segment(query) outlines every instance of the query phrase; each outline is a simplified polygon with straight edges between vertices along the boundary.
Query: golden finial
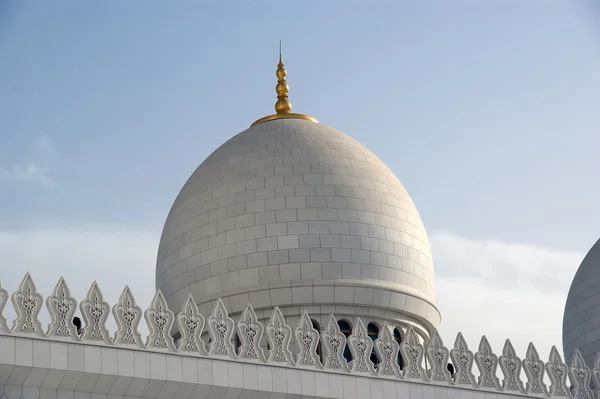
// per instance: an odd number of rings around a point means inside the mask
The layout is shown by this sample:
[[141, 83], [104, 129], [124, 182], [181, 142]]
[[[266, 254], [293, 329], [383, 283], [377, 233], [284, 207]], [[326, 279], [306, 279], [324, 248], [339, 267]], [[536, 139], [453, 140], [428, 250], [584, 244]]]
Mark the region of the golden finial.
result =
[[282, 61], [281, 50], [280, 51], [279, 62], [278, 67], [276, 73], [278, 80], [276, 87], [277, 97], [278, 99], [275, 105], [275, 109], [278, 114], [286, 113], [290, 113], [292, 109], [292, 106], [288, 98], [289, 88], [286, 81], [287, 72], [284, 65]]
[[267, 116], [260, 119], [253, 123], [252, 126], [269, 121], [277, 119], [303, 119], [318, 123], [316, 119], [307, 115], [291, 113], [292, 109], [292, 105], [288, 98], [289, 91], [289, 87], [286, 80], [287, 72], [282, 61], [281, 48], [281, 40], [280, 43], [280, 47], [279, 62], [276, 74], [278, 81], [277, 86], [276, 84], [277, 101], [275, 105], [276, 114]]

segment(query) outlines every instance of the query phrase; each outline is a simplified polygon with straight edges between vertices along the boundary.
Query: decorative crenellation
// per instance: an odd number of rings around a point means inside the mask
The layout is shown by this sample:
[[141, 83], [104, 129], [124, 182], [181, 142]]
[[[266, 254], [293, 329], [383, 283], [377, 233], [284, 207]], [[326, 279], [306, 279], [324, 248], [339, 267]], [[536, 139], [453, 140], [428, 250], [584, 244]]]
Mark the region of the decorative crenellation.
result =
[[237, 358], [232, 340], [233, 338], [235, 329], [234, 322], [229, 316], [224, 304], [221, 299], [219, 299], [211, 316], [208, 321], [209, 327], [209, 332], [211, 340], [210, 347], [208, 354], [214, 356], [235, 359]]
[[403, 374], [404, 378], [412, 380], [426, 380], [426, 373], [423, 365], [424, 347], [420, 342], [413, 328], [409, 327], [404, 340], [400, 345], [400, 350], [406, 363], [406, 366]]
[[370, 358], [373, 348], [374, 343], [368, 335], [367, 331], [361, 319], [359, 318], [353, 332], [348, 339], [353, 360], [349, 362], [350, 371], [354, 373], [359, 373], [363, 374], [376, 375], [374, 365]]
[[12, 295], [12, 301], [16, 311], [17, 317], [13, 325], [12, 332], [21, 333], [28, 333], [43, 337], [44, 335], [39, 317], [43, 302], [42, 296], [37, 291], [37, 289], [29, 273], [27, 273], [19, 287]]
[[[179, 354], [185, 356], [215, 357], [232, 361], [267, 363], [283, 367], [305, 368], [327, 372], [361, 374], [369, 377], [402, 380], [419, 383], [450, 386], [544, 398], [595, 399], [598, 393], [591, 388], [591, 381], [600, 387], [600, 353], [592, 370], [587, 366], [578, 350], [574, 354], [572, 364], [567, 367], [555, 346], [551, 349], [548, 362], [542, 361], [534, 345], [530, 342], [524, 359], [518, 357], [511, 342], [507, 340], [499, 357], [495, 353], [484, 335], [475, 354], [469, 349], [463, 336], [459, 332], [451, 350], [445, 346], [437, 331], [423, 344], [412, 327], [407, 328], [400, 344], [392, 333], [392, 328], [384, 323], [377, 337], [370, 336], [362, 320], [358, 319], [349, 337], [340, 331], [337, 320], [333, 314], [321, 335], [315, 328], [307, 311], [303, 313], [295, 330], [288, 325], [281, 310], [276, 306], [267, 325], [262, 325], [250, 303], [237, 323], [230, 317], [224, 303], [218, 299], [208, 320], [200, 313], [192, 296], [188, 297], [179, 314], [173, 314], [160, 290], [156, 293], [149, 308], [144, 311], [138, 306], [130, 289], [126, 287], [111, 311], [118, 327], [112, 336], [106, 325], [112, 308], [105, 302], [97, 282], [93, 283], [85, 298], [79, 305], [84, 325], [78, 328], [72, 323], [77, 305], [63, 277], [59, 280], [52, 294], [45, 301], [51, 322], [44, 330], [39, 318], [44, 302], [28, 272], [11, 299], [17, 315], [11, 329], [3, 313], [10, 294], [0, 285], [0, 334], [134, 349]], [[150, 334], [144, 340], [138, 328], [143, 315]], [[172, 329], [175, 324], [180, 334], [177, 342], [173, 338]], [[209, 343], [202, 340], [205, 327], [210, 337]], [[546, 385], [544, 372], [551, 383]], [[351, 360], [347, 360], [349, 350]]]
[[522, 363], [521, 359], [517, 357], [516, 353], [509, 339], [507, 339], [503, 348], [502, 354], [499, 359], [500, 365], [504, 375], [504, 378], [502, 382], [502, 387], [504, 391], [514, 392], [520, 394], [525, 394], [525, 389], [523, 383], [520, 378]]
[[0, 282], [0, 332], [9, 333], [10, 331], [9, 327], [8, 326], [6, 318], [4, 316], [4, 310], [8, 301], [9, 295], [8, 291], [3, 288], [2, 287]]
[[274, 309], [270, 322], [267, 327], [268, 344], [270, 348], [269, 353], [268, 362], [273, 363], [287, 364], [293, 367], [294, 363], [293, 356], [289, 348], [292, 335], [292, 329], [286, 324], [285, 319], [280, 309], [276, 306]]
[[567, 366], [564, 363], [556, 347], [553, 345], [549, 356], [549, 360], [546, 364], [546, 370], [551, 383], [549, 387], [549, 393], [551, 397], [572, 397], [568, 388], [569, 386], [567, 382], [568, 370]]
[[[129, 345], [136, 346], [140, 348], [145, 348], [138, 328], [142, 314], [141, 308], [137, 306], [134, 297], [127, 285], [120, 297], [118, 304], [113, 307], [113, 312], [118, 328], [113, 339], [114, 344]], [[154, 322], [149, 325], [150, 331], [152, 331], [158, 328]]]
[[429, 344], [426, 349], [426, 354], [430, 367], [427, 373], [427, 379], [433, 383], [452, 385], [454, 381], [450, 372], [446, 366], [449, 362], [450, 352], [444, 345], [439, 333], [435, 331], [430, 340]]
[[323, 340], [326, 350], [324, 368], [334, 370], [346, 372], [349, 372], [347, 361], [343, 355], [347, 340], [345, 335], [341, 332], [334, 315], [331, 315], [327, 328], [323, 333]]
[[85, 299], [80, 303], [80, 308], [85, 325], [82, 329], [81, 338], [86, 341], [99, 341], [109, 345], [113, 343], [106, 325], [106, 322], [109, 315], [109, 304], [103, 300], [103, 296], [96, 282], [94, 281], [91, 286]]
[[475, 355], [475, 361], [480, 372], [480, 376], [478, 378], [478, 383], [479, 387], [483, 387], [494, 390], [500, 391], [500, 383], [497, 375], [498, 357], [494, 354], [486, 336], [482, 336], [478, 350], [478, 351]]
[[394, 339], [390, 329], [386, 322], [383, 326], [378, 338], [375, 342], [375, 348], [380, 361], [377, 370], [377, 374], [381, 376], [388, 376], [402, 378], [402, 372], [398, 363], [398, 356], [400, 348], [399, 344]]
[[296, 366], [297, 366], [321, 369], [322, 365], [319, 357], [317, 353], [317, 347], [320, 339], [318, 331], [314, 328], [310, 317], [306, 311], [305, 311], [300, 319], [299, 324], [295, 331], [296, 338], [300, 348], [300, 351], [297, 356]]
[[63, 278], [61, 277], [54, 290], [52, 295], [47, 298], [46, 302], [52, 320], [49, 326], [47, 335], [50, 335], [63, 338], [78, 337], [77, 330], [75, 326], [72, 322], [77, 307], [77, 303], [75, 299], [71, 297], [69, 288], [67, 286]]
[[259, 322], [256, 314], [251, 304], [248, 304], [238, 324], [238, 331], [241, 342], [239, 350], [239, 358], [254, 361], [265, 362], [264, 352], [260, 345], [264, 332], [264, 328], [263, 324]]
[[157, 291], [151, 303], [151, 307], [144, 312], [147, 323], [150, 329], [150, 333], [146, 341], [145, 348], [154, 348], [162, 350], [176, 351], [174, 341], [171, 335], [171, 331], [175, 317], [172, 311], [168, 309], [167, 303], [161, 291]]
[[523, 366], [527, 379], [525, 388], [528, 395], [544, 397], [548, 397], [549, 395], [548, 389], [543, 381], [545, 364], [540, 358], [538, 353], [533, 343], [529, 343], [525, 358], [523, 361]]
[[455, 341], [454, 347], [450, 352], [453, 364], [456, 369], [456, 374], [454, 380], [455, 384], [461, 386], [467, 386], [478, 387], [472, 372], [474, 355], [472, 351], [470, 351], [462, 333], [459, 332]]

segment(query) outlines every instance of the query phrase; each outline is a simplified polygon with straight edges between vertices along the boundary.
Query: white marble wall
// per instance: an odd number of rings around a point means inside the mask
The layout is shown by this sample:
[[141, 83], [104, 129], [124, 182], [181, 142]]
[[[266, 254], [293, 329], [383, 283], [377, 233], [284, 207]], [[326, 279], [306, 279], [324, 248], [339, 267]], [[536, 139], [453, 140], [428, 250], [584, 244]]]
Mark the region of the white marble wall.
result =
[[[319, 385], [315, 385], [315, 390], [325, 396], [316, 396], [308, 394], [261, 391], [243, 388], [203, 385], [194, 387], [190, 395], [187, 394], [192, 388], [184, 388], [179, 390], [172, 395], [166, 391], [158, 398], [171, 399], [323, 399], [327, 398], [348, 399], [504, 399], [517, 398], [523, 396], [488, 392], [480, 392], [467, 389], [438, 386], [427, 386], [411, 383], [369, 379], [365, 378], [343, 378], [339, 376], [324, 376], [328, 378], [319, 381]], [[0, 397], [8, 399], [136, 399], [140, 398], [147, 399], [147, 396], [128, 396], [77, 391], [70, 391], [30, 387], [5, 385], [0, 387]]]
[[375, 399], [500, 399], [505, 396], [515, 396], [496, 392], [482, 392], [470, 387], [461, 388], [395, 380], [370, 376], [358, 376], [222, 360], [190, 357], [117, 348], [108, 348], [76, 343], [51, 342], [25, 338], [0, 336], [0, 375], [1, 391], [7, 399], [123, 399], [140, 398], [157, 399], [254, 398], [287, 399], [314, 398]]
[[563, 324], [563, 343], [565, 359], [570, 360], [575, 349], [579, 349], [589, 367], [594, 367], [595, 356], [600, 350], [600, 239], [590, 250], [581, 264], [575, 276], [569, 291], [565, 308]]
[[[275, 309], [267, 325], [262, 325], [249, 304], [237, 324], [230, 318], [223, 302], [219, 301], [208, 319], [204, 320], [191, 296], [177, 315], [170, 311], [160, 290], [155, 296], [149, 309], [142, 311], [127, 287], [112, 310], [118, 329], [112, 333], [105, 327], [110, 308], [94, 283], [80, 307], [85, 322], [79, 331], [71, 322], [77, 303], [71, 296], [64, 280], [60, 279], [53, 293], [45, 301], [52, 320], [46, 329], [38, 318], [45, 304], [30, 275], [26, 275], [18, 290], [10, 295], [18, 318], [10, 323], [2, 316], [9, 294], [0, 287], [0, 385], [4, 385], [6, 398], [53, 397], [93, 397], [188, 398], [228, 395], [232, 397], [304, 397], [345, 398], [384, 397], [437, 398], [514, 395], [546, 398], [591, 399], [598, 394], [590, 388], [590, 381], [600, 379], [600, 369], [587, 367], [577, 349], [570, 367], [564, 364], [557, 350], [553, 348], [548, 361], [543, 362], [532, 343], [522, 359], [507, 340], [500, 356], [496, 355], [484, 335], [475, 351], [470, 349], [460, 333], [449, 350], [436, 332], [424, 343], [410, 326], [400, 344], [393, 339], [390, 329], [385, 323], [374, 342], [368, 335], [362, 320], [358, 319], [348, 340], [340, 331], [334, 315], [321, 333], [312, 328], [310, 315], [305, 311], [296, 326], [290, 326], [279, 308]], [[169, 333], [175, 323], [179, 323], [182, 338], [176, 344]], [[142, 317], [147, 321], [149, 336], [142, 337], [138, 328]], [[348, 363], [342, 354], [347, 342], [353, 359]], [[201, 334], [207, 325], [211, 342], [202, 341]], [[237, 331], [242, 345], [236, 350], [232, 338]], [[380, 363], [374, 366], [370, 359], [373, 347]], [[323, 358], [318, 357], [317, 346], [320, 341], [323, 348]], [[451, 360], [455, 373], [451, 376], [446, 367]], [[397, 361], [398, 352], [402, 354], [403, 368], [399, 367]], [[268, 351], [260, 344], [264, 339], [269, 343]], [[290, 346], [292, 335], [300, 345]]]

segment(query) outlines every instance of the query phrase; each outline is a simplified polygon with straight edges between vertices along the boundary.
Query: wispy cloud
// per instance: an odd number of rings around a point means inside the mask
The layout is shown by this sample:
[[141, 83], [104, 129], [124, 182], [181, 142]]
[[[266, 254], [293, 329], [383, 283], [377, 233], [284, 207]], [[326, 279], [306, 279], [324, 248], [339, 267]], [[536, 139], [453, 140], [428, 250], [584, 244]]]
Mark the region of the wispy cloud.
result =
[[[0, 232], [0, 279], [3, 287], [10, 291], [14, 291], [26, 273], [30, 271], [39, 291], [46, 297], [50, 294], [59, 278], [63, 275], [73, 295], [79, 302], [83, 299], [93, 281], [97, 281], [107, 301], [112, 305], [116, 303], [123, 288], [128, 284], [142, 309], [148, 307], [154, 294], [155, 278], [155, 264], [159, 235], [137, 230], [100, 226], [81, 226], [76, 228], [66, 229], [46, 229], [11, 232]], [[15, 315], [13, 307], [9, 304], [4, 312], [11, 321]], [[44, 323], [49, 322], [49, 316], [45, 309], [41, 317]], [[109, 318], [112, 332], [116, 326], [113, 319]]]
[[43, 155], [56, 156], [59, 154], [50, 137], [46, 136], [40, 136], [36, 141], [34, 146], [36, 151]]
[[[526, 245], [472, 240], [450, 234], [432, 234], [431, 240], [436, 270], [436, 301], [442, 313], [441, 334], [447, 347], [451, 347], [458, 331], [462, 332], [472, 350], [476, 350], [481, 336], [485, 334], [496, 352], [501, 352], [505, 339], [509, 338], [522, 358], [529, 342], [533, 341], [542, 357], [546, 359], [553, 344], [561, 348], [562, 315], [570, 282], [584, 254]], [[93, 280], [97, 280], [109, 303], [114, 304], [124, 286], [128, 284], [142, 307], [148, 306], [154, 293], [155, 260], [159, 235], [151, 232], [103, 226], [85, 226], [80, 228], [36, 230], [17, 232], [0, 232], [0, 278], [2, 285], [10, 291], [16, 288], [26, 271], [30, 271], [42, 294], [47, 296], [60, 276], [64, 276], [72, 291], [73, 296], [81, 301]], [[9, 305], [6, 312], [13, 318], [14, 312]]]
[[465, 278], [501, 289], [517, 289], [543, 293], [562, 293], [567, 283], [567, 289], [574, 275], [573, 268], [578, 266], [582, 260], [584, 254], [531, 245], [519, 244], [511, 244], [495, 240], [480, 241], [467, 239], [448, 233], [439, 233], [431, 236], [431, 242], [436, 270], [436, 275], [443, 278], [464, 280]]
[[486, 336], [496, 352], [501, 352], [505, 340], [509, 338], [520, 355], [524, 356], [528, 343], [533, 341], [541, 356], [546, 359], [553, 344], [562, 352], [562, 321], [564, 306], [570, 285], [576, 271], [585, 254], [530, 245], [514, 244], [497, 241], [481, 241], [460, 237], [446, 232], [430, 236], [436, 274], [436, 302], [442, 313], [441, 333], [447, 345], [452, 345], [457, 332], [461, 331], [468, 341], [471, 349], [476, 350], [482, 335]]
[[54, 158], [59, 154], [51, 139], [47, 136], [40, 136], [33, 144], [30, 155], [25, 158], [33, 159], [33, 161], [20, 162], [8, 167], [3, 167], [0, 164], [0, 180], [9, 180], [21, 182], [26, 182], [38, 184], [47, 187], [54, 187], [56, 183], [52, 176], [52, 169], [46, 167], [40, 166], [40, 164], [50, 162], [49, 157]]
[[9, 169], [0, 169], [0, 179], [37, 183], [46, 186], [51, 187], [55, 187], [55, 182], [51, 177], [51, 170], [46, 168], [42, 168], [37, 165], [32, 163], [20, 164], [14, 165]]

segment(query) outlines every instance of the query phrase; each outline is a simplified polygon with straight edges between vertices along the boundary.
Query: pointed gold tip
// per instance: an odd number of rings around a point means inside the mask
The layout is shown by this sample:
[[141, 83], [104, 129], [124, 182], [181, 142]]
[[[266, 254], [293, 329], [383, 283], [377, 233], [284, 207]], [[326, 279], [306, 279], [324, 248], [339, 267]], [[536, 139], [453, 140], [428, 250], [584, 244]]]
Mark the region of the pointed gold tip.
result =
[[286, 80], [287, 73], [280, 54], [280, 59], [276, 73], [278, 80], [276, 87], [276, 91], [278, 100], [275, 105], [275, 109], [277, 114], [290, 113], [292, 109], [292, 106], [288, 98], [289, 91], [289, 87]]
[[286, 80], [287, 72], [282, 60], [281, 49], [281, 41], [280, 43], [280, 50], [278, 67], [276, 71], [278, 82], [276, 86], [277, 100], [275, 107], [276, 114], [264, 117], [254, 122], [251, 126], [252, 126], [276, 119], [303, 119], [318, 123], [316, 119], [307, 115], [292, 113], [292, 105], [288, 98], [289, 92], [289, 87]]

